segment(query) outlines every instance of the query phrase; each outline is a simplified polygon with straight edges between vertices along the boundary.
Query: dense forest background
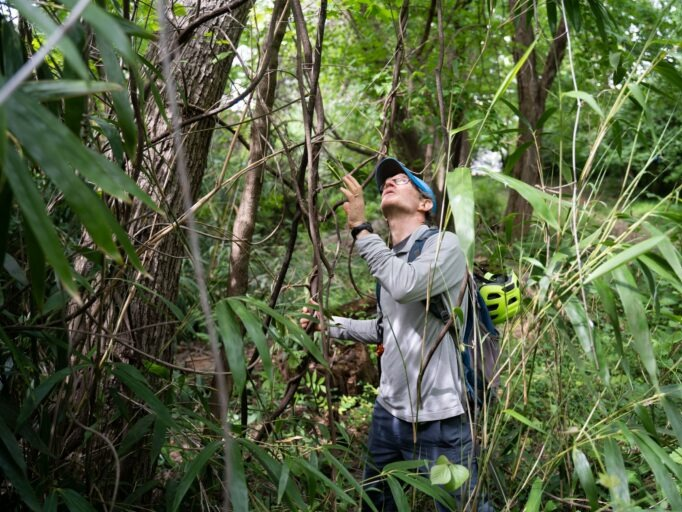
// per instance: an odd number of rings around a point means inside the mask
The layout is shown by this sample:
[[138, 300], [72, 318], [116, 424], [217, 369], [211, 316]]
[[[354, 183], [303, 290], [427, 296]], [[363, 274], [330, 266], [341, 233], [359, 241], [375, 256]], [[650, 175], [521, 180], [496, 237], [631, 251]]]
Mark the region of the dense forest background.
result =
[[[374, 349], [335, 341], [299, 328], [302, 307], [314, 301], [325, 314], [374, 315], [373, 280], [352, 248], [341, 205], [340, 177], [349, 171], [365, 183], [369, 217], [385, 237], [372, 170], [382, 155], [395, 156], [434, 185], [441, 204], [439, 225], [457, 232], [473, 267], [496, 272], [515, 272], [522, 282], [523, 312], [502, 326], [501, 386], [475, 426], [481, 453], [481, 489], [497, 510], [682, 510], [682, 260], [679, 250], [682, 236], [682, 5], [660, 0], [343, 0], [205, 1], [71, 0], [56, 1], [0, 0], [0, 302], [0, 500], [3, 510], [357, 510], [366, 498], [362, 490], [362, 452], [378, 379]], [[451, 500], [439, 485], [449, 482], [448, 474], [420, 473], [414, 464], [398, 464], [384, 471], [402, 510], [432, 510], [434, 500]]]

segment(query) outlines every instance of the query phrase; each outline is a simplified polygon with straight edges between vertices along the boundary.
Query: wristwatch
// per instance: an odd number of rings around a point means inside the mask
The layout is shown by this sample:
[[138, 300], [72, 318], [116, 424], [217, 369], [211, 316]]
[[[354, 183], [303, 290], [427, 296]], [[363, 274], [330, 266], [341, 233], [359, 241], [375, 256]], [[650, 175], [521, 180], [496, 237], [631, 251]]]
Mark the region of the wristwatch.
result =
[[371, 233], [373, 233], [373, 229], [371, 224], [369, 222], [365, 222], [363, 223], [358, 225], [351, 229], [351, 235], [354, 240], [356, 240], [358, 235], [363, 231], [365, 230]]

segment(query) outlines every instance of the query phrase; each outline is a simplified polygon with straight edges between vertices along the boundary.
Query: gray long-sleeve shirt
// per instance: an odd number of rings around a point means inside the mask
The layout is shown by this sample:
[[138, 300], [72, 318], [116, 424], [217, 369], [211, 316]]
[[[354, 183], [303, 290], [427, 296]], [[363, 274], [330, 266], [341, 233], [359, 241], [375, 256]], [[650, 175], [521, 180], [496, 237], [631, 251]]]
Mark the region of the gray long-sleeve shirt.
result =
[[[417, 382], [421, 366], [443, 327], [442, 321], [429, 314], [423, 300], [444, 293], [451, 307], [456, 306], [461, 287], [466, 285], [466, 260], [455, 233], [442, 232], [427, 239], [419, 256], [412, 262], [407, 262], [409, 251], [413, 244], [429, 227], [421, 226], [406, 241], [391, 249], [375, 233], [356, 240], [356, 248], [368, 264], [371, 273], [381, 284], [381, 311], [383, 315], [383, 340], [377, 340], [376, 320], [356, 320], [335, 316], [329, 333], [332, 337], [370, 343], [384, 342], [384, 350], [381, 362], [382, 371], [378, 401], [393, 416], [411, 422], [432, 421], [456, 416], [464, 412], [461, 397], [465, 396], [459, 376], [456, 348], [448, 332], [434, 354], [422, 377], [420, 407], [417, 411]], [[466, 319], [467, 300], [461, 306]]]

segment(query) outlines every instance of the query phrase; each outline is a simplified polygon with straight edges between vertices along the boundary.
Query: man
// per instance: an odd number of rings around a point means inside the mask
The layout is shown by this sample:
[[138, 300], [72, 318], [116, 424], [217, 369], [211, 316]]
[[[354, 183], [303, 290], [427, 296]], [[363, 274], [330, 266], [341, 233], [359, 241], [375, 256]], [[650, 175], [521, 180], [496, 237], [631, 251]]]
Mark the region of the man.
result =
[[[396, 159], [386, 158], [376, 167], [375, 178], [381, 194], [381, 209], [389, 227], [391, 248], [375, 233], [366, 218], [362, 187], [353, 176], [346, 175], [341, 190], [348, 200], [344, 205], [356, 249], [381, 287], [378, 319], [366, 320], [333, 317], [329, 331], [331, 337], [370, 343], [383, 343], [384, 351], [381, 360], [382, 375], [368, 440], [368, 456], [364, 477], [369, 488], [368, 493], [378, 510], [395, 510], [396, 506], [388, 485], [377, 481], [377, 476], [388, 463], [404, 460], [425, 459], [431, 463], [444, 454], [449, 461], [469, 468], [471, 481], [462, 488], [472, 490], [477, 480], [477, 467], [466, 408], [466, 395], [458, 369], [458, 357], [455, 344], [448, 333], [438, 346], [426, 368], [422, 368], [426, 356], [437, 341], [444, 322], [428, 312], [424, 301], [443, 293], [450, 307], [461, 306], [466, 319], [467, 301], [456, 305], [462, 287], [466, 285], [466, 260], [455, 233], [445, 232], [425, 240], [421, 253], [411, 262], [407, 261], [410, 248], [429, 229], [425, 222], [437, 211], [436, 198], [431, 188]], [[459, 494], [460, 503], [469, 498]], [[303, 320], [302, 324], [305, 328], [309, 321]]]

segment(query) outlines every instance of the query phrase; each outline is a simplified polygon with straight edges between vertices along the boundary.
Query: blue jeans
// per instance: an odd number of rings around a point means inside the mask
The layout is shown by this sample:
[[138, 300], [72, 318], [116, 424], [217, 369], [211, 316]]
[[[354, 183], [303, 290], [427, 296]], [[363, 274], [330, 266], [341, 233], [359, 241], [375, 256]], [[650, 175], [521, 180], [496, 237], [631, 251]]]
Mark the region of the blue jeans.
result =
[[[445, 455], [451, 463], [459, 464], [468, 467], [470, 474], [469, 480], [454, 495], [459, 503], [466, 503], [477, 482], [477, 462], [474, 452], [470, 427], [465, 414], [441, 420], [424, 422], [416, 424], [416, 442], [414, 442], [414, 427], [412, 423], [401, 420], [393, 416], [376, 402], [368, 441], [368, 458], [365, 465], [364, 477], [367, 494], [379, 512], [391, 512], [397, 510], [396, 505], [389, 487], [384, 480], [378, 482], [376, 478], [387, 464], [398, 461], [426, 459], [431, 466], [440, 455]], [[493, 512], [487, 504], [479, 503], [478, 511]], [[444, 505], [437, 504], [439, 511], [448, 511]], [[362, 511], [372, 510], [364, 502]]]

